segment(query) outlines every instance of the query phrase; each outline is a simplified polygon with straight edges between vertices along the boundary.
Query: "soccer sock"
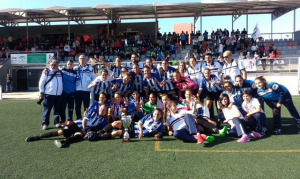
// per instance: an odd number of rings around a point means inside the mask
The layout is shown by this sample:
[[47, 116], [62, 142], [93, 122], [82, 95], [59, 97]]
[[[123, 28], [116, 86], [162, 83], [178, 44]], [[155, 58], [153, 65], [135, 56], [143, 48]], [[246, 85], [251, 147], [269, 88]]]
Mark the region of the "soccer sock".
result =
[[58, 136], [58, 132], [57, 131], [55, 132], [51, 132], [43, 134], [38, 137], [42, 138], [49, 138], [54, 136]]
[[82, 138], [82, 136], [78, 135], [74, 135], [76, 136], [69, 137], [63, 140], [63, 142], [64, 140], [66, 144], [74, 143], [80, 141]]
[[214, 115], [214, 111], [213, 107], [214, 107], [212, 103], [212, 107], [209, 109], [210, 117], [213, 121]]
[[106, 127], [101, 130], [101, 133], [103, 133], [107, 132], [112, 131], [113, 128], [111, 124], [108, 124]]
[[112, 138], [112, 137], [111, 133], [106, 133], [102, 135], [101, 136], [102, 141], [103, 140], [107, 140]]

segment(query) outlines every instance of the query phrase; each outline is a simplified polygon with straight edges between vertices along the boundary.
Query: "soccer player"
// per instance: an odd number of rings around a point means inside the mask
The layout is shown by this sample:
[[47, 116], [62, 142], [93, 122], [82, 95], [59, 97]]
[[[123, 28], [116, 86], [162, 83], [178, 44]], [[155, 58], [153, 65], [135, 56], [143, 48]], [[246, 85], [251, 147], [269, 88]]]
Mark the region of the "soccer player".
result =
[[149, 95], [151, 92], [160, 93], [163, 91], [162, 86], [166, 85], [167, 81], [166, 83], [158, 74], [152, 73], [151, 72], [149, 67], [147, 66], [145, 66], [144, 69], [144, 80], [143, 78], [144, 87], [146, 95], [146, 98], [150, 96]]
[[114, 94], [114, 98], [113, 101], [114, 101], [110, 106], [108, 113], [109, 123], [112, 123], [113, 122], [121, 119], [121, 115], [122, 113], [126, 113], [126, 109], [125, 104], [122, 100], [122, 96], [121, 93], [118, 92]]
[[108, 71], [106, 69], [102, 69], [101, 74], [101, 76], [98, 76], [94, 81], [89, 84], [88, 88], [90, 89], [94, 87], [94, 98], [97, 102], [98, 101], [100, 92], [101, 93], [104, 92], [107, 94], [109, 100], [111, 97], [111, 93], [110, 89], [112, 88], [112, 84], [111, 81], [108, 80]]
[[123, 97], [127, 97], [129, 94], [131, 90], [132, 86], [131, 78], [130, 77], [129, 73], [127, 73], [122, 76], [122, 79], [116, 79], [112, 81], [113, 86], [112, 87], [111, 89], [112, 93], [116, 93], [117, 92], [121, 93]]
[[[159, 140], [162, 138], [163, 123], [162, 116], [163, 118], [163, 113], [161, 109], [157, 108], [152, 113], [145, 116], [140, 120], [137, 122], [131, 122], [131, 124], [128, 129], [129, 136], [132, 138], [137, 137], [141, 139], [145, 136], [155, 136], [156, 139]], [[120, 136], [121, 138], [124, 134], [124, 129], [121, 121], [116, 121], [111, 124], [110, 124], [102, 130], [101, 131], [95, 138], [91, 137], [90, 140], [105, 140]], [[113, 130], [115, 129], [120, 129], [118, 130]]]
[[174, 132], [174, 137], [185, 142], [198, 143], [203, 143], [206, 139], [209, 143], [215, 139], [211, 136], [208, 136], [201, 134], [198, 128], [192, 115], [188, 114], [183, 115], [179, 113], [176, 105], [174, 101], [169, 101], [167, 105], [167, 108], [170, 113], [170, 116], [166, 119], [166, 123], [168, 127], [170, 136], [173, 135], [173, 130]]
[[105, 61], [103, 56], [101, 56], [100, 59], [101, 62], [112, 71], [111, 76], [113, 78], [118, 78], [120, 76], [121, 72], [121, 67], [122, 69], [121, 62], [122, 62], [121, 57], [117, 56], [119, 57], [116, 57], [115, 62], [115, 64], [112, 64], [108, 63]]
[[26, 138], [26, 142], [31, 142], [43, 139], [58, 136], [62, 136], [62, 135], [66, 138], [60, 141], [55, 139], [54, 143], [55, 145], [60, 148], [65, 147], [72, 143], [82, 140], [84, 134], [93, 127], [98, 130], [103, 128], [107, 125], [107, 121], [106, 117], [107, 113], [107, 107], [105, 104], [106, 98], [107, 100], [106, 95], [105, 93], [101, 93], [99, 97], [99, 102], [95, 102], [87, 109], [85, 113], [85, 117], [83, 119], [77, 120], [62, 129], [58, 131], [46, 133], [38, 136], [34, 136], [28, 137]]
[[172, 83], [172, 79], [173, 73], [175, 70], [175, 68], [169, 66], [169, 64], [167, 60], [165, 60], [162, 62], [162, 66], [159, 70], [159, 74], [164, 81], [166, 82], [164, 86], [163, 87], [163, 91], [168, 94], [171, 99], [177, 98], [176, 97], [176, 92], [173, 84]]
[[175, 88], [178, 92], [179, 99], [181, 96], [181, 98], [184, 97], [185, 90], [190, 89], [195, 96], [197, 93], [198, 87], [194, 82], [194, 81], [187, 77], [181, 76], [180, 72], [177, 69], [173, 74], [173, 78], [172, 83], [174, 84]]
[[143, 76], [140, 69], [139, 68], [137, 64], [134, 64], [132, 68], [132, 72], [130, 73], [133, 84], [132, 89], [132, 91], [137, 91], [144, 96], [143, 78]]
[[273, 114], [274, 126], [273, 133], [276, 134], [281, 134], [282, 130], [281, 127], [281, 109], [282, 105], [286, 106], [292, 117], [296, 120], [298, 128], [300, 129], [300, 118], [299, 113], [296, 108], [294, 104], [290, 93], [288, 89], [284, 86], [275, 82], [270, 82], [268, 83], [264, 77], [260, 75], [260, 77], [255, 78], [254, 82], [258, 89], [257, 91], [258, 95], [262, 97], [270, 108], [273, 110]]
[[229, 100], [229, 96], [226, 94], [222, 94], [220, 98], [219, 106], [221, 110], [222, 110], [225, 117], [225, 119], [224, 123], [226, 123], [230, 124], [231, 129], [229, 132], [229, 136], [236, 137], [240, 137], [240, 139], [236, 142], [243, 143], [248, 142], [250, 141], [250, 137], [257, 138], [261, 138], [261, 135], [253, 130], [251, 133], [247, 133], [246, 128], [247, 130], [247, 124], [242, 115], [238, 109], [235, 105], [231, 105], [233, 106], [229, 107], [230, 102]]
[[218, 78], [221, 76], [219, 76], [222, 71], [222, 66], [218, 61], [214, 61], [213, 57], [212, 59], [212, 55], [213, 54], [209, 53], [205, 55], [205, 61], [206, 61], [202, 66], [202, 71], [203, 73], [206, 68], [210, 69], [211, 74], [212, 74], [218, 77]]

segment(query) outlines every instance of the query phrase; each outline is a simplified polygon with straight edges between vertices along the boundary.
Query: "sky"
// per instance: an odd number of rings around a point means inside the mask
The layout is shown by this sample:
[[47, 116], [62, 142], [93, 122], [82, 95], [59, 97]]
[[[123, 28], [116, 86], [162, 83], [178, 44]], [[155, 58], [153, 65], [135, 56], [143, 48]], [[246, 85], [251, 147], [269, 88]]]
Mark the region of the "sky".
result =
[[[180, 0], [143, 0], [141, 1], [131, 0], [67, 0], [12, 0], [0, 0], [0, 9], [18, 8], [25, 9], [39, 9], [51, 7], [55, 6], [74, 7], [91, 7], [97, 5], [103, 4], [116, 5], [134, 5], [153, 4], [154, 2], [163, 3], [176, 3], [201, 2], [201, 0], [188, 0], [184, 1]], [[202, 29], [211, 32], [212, 29], [217, 30], [215, 29], [219, 28], [231, 30], [231, 16], [213, 16], [209, 17], [202, 17]], [[248, 33], [252, 33], [257, 23], [261, 33], [271, 33], [271, 17], [270, 13], [265, 15], [248, 15]], [[273, 33], [293, 32], [293, 21], [294, 10], [288, 13], [273, 21]], [[173, 32], [173, 24], [180, 23], [193, 23], [194, 18], [186, 18], [158, 19], [159, 23], [159, 27], [161, 32]], [[234, 30], [239, 29], [241, 30], [246, 27], [246, 15], [242, 15], [238, 20], [234, 22]], [[300, 7], [296, 11], [296, 31], [300, 29]], [[136, 22], [154, 22], [154, 18], [149, 20], [133, 20]], [[196, 24], [196, 31], [200, 29], [200, 17]], [[131, 21], [122, 20], [122, 23], [131, 22]], [[99, 23], [107, 23], [105, 20]], [[223, 2], [227, 0], [222, 0]]]

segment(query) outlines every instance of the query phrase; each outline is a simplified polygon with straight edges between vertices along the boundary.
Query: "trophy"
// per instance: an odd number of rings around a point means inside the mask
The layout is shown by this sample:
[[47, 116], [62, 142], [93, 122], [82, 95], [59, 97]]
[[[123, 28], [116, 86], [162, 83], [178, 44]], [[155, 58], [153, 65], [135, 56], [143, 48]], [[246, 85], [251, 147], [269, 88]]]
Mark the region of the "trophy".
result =
[[127, 143], [130, 142], [130, 137], [128, 132], [128, 128], [130, 125], [132, 120], [130, 115], [122, 115], [121, 119], [122, 123], [123, 126], [125, 130], [122, 141], [123, 143]]

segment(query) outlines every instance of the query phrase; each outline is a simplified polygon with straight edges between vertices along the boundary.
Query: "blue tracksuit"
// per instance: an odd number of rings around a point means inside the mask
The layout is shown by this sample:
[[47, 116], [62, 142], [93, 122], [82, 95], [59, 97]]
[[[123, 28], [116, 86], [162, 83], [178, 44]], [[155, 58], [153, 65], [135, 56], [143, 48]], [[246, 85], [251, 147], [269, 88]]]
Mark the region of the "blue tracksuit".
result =
[[266, 84], [264, 89], [258, 89], [257, 92], [259, 96], [263, 97], [263, 98], [269, 107], [273, 109], [277, 109], [278, 113], [277, 114], [273, 113], [274, 124], [274, 128], [276, 129], [280, 129], [281, 127], [281, 108], [277, 108], [276, 105], [277, 103], [282, 104], [287, 108], [291, 115], [296, 121], [299, 127], [300, 123], [300, 117], [298, 112], [294, 104], [290, 93], [286, 87], [277, 83], [273, 82], [269, 82], [271, 83]]

